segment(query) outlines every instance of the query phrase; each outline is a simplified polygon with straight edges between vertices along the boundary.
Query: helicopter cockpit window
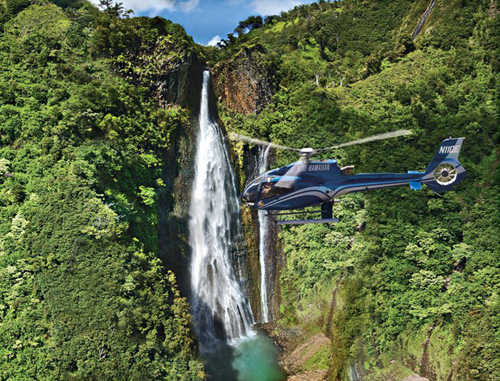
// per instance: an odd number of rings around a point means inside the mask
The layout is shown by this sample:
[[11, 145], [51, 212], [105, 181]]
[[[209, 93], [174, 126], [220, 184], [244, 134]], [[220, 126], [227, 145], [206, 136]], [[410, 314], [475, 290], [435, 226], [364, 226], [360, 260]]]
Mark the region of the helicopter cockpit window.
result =
[[294, 189], [293, 188], [292, 186], [286, 188], [277, 186], [275, 182], [267, 182], [263, 183], [260, 195], [260, 199], [264, 199], [281, 195], [290, 191]]
[[248, 187], [243, 196], [244, 201], [248, 201], [248, 202], [252, 201], [253, 202], [257, 198], [259, 185], [258, 183], [254, 183], [254, 184]]

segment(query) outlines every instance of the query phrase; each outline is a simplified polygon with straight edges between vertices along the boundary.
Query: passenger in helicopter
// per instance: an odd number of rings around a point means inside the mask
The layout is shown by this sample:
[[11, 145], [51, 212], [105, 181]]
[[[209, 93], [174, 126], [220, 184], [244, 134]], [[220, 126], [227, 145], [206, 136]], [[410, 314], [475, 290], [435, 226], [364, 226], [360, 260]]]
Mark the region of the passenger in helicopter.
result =
[[291, 189], [286, 188], [279, 186], [278, 187], [276, 183], [269, 182], [267, 182], [262, 185], [262, 188], [260, 198], [263, 199], [278, 196], [291, 190]]
[[262, 188], [261, 194], [261, 198], [264, 198], [268, 196], [272, 188], [272, 185], [269, 183], [265, 183]]

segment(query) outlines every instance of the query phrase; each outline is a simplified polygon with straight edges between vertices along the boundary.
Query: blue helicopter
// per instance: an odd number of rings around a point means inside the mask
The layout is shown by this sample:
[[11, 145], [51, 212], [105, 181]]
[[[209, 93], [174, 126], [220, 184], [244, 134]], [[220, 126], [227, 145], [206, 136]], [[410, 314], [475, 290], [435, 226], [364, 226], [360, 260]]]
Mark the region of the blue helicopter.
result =
[[[340, 202], [335, 197], [354, 192], [405, 185], [409, 185], [411, 189], [420, 190], [424, 184], [435, 192], [447, 191], [462, 181], [466, 175], [466, 171], [458, 161], [458, 157], [464, 138], [450, 138], [444, 140], [424, 172], [410, 171], [406, 174], [384, 173], [353, 174], [353, 166], [340, 168], [335, 160], [310, 161], [310, 157], [319, 152], [384, 139], [412, 134], [407, 130], [398, 130], [322, 149], [303, 148], [299, 149], [283, 146], [251, 138], [234, 133], [230, 134], [230, 139], [266, 146], [270, 148], [294, 150], [301, 154], [302, 160], [287, 166], [268, 171], [252, 181], [244, 190], [241, 197], [246, 204], [255, 209], [268, 211], [268, 216], [276, 216], [308, 213], [312, 211], [291, 212], [293, 211], [315, 206], [321, 206], [316, 212], [321, 212], [321, 218], [313, 219], [285, 220], [277, 220], [279, 224], [331, 223], [339, 221], [333, 218], [332, 208], [335, 202]], [[290, 211], [286, 213], [278, 211]]]

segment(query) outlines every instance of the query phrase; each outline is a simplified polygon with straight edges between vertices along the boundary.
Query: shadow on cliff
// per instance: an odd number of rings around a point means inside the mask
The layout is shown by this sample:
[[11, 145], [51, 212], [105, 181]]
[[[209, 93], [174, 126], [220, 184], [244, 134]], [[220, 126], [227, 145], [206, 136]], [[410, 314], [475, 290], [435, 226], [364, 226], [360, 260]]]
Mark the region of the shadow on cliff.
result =
[[204, 63], [194, 58], [185, 74], [178, 74], [185, 83], [179, 87], [185, 93], [177, 97], [185, 100], [183, 106], [189, 109], [191, 116], [188, 125], [178, 125], [171, 135], [171, 144], [168, 151], [163, 153], [164, 162], [170, 164], [162, 169], [162, 178], [165, 184], [158, 196], [159, 234], [159, 256], [167, 269], [171, 270], [175, 273], [182, 295], [189, 296], [190, 292], [189, 270], [190, 266], [189, 227], [189, 211], [192, 182], [194, 175], [194, 165], [196, 146], [196, 135], [198, 123], [198, 117], [200, 106], [200, 96], [202, 85], [202, 74], [205, 67]]
[[206, 304], [199, 300], [199, 312], [197, 316], [193, 312], [197, 334], [200, 345], [200, 352], [203, 358], [206, 372], [210, 381], [217, 381], [238, 380], [238, 372], [232, 367], [235, 357], [235, 352], [233, 347], [228, 344], [228, 339], [226, 335], [222, 321], [216, 317], [212, 318], [210, 307]]

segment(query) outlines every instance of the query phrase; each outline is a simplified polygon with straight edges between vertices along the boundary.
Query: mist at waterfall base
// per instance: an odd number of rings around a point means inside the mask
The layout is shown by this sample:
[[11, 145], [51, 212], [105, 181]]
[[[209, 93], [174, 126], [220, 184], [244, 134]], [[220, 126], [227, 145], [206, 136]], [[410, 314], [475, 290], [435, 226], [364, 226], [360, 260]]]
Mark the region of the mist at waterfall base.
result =
[[278, 366], [278, 353], [270, 338], [252, 328], [255, 321], [245, 292], [243, 263], [244, 253], [236, 183], [224, 137], [219, 127], [210, 115], [209, 106], [209, 71], [204, 71], [203, 77], [195, 167], [195, 172], [190, 207], [189, 236], [192, 253], [191, 266], [191, 305], [194, 322], [194, 329], [200, 343], [200, 352], [206, 364], [206, 370], [211, 380], [268, 381], [276, 381], [284, 378]]

